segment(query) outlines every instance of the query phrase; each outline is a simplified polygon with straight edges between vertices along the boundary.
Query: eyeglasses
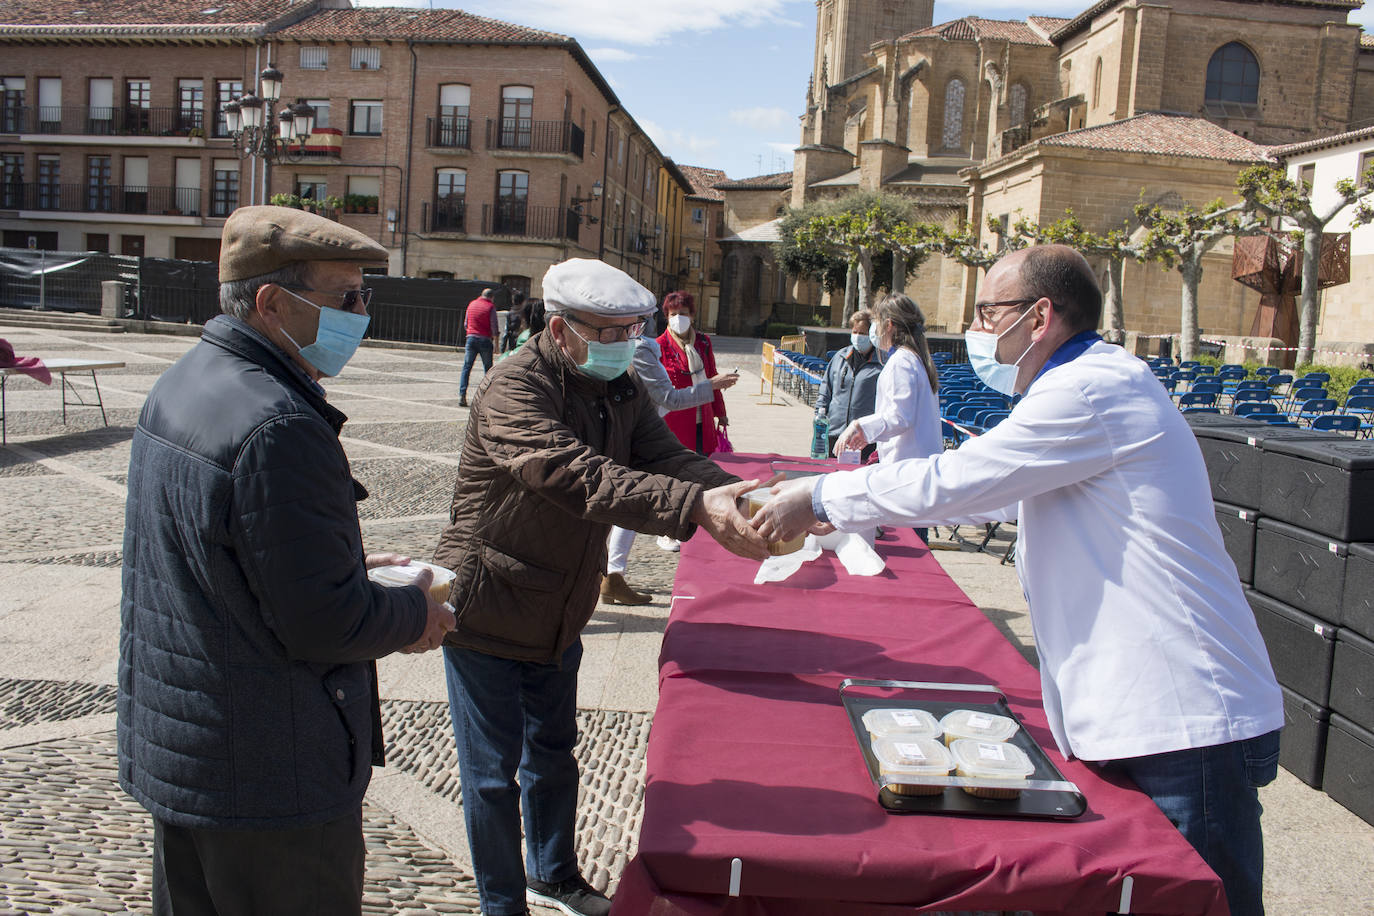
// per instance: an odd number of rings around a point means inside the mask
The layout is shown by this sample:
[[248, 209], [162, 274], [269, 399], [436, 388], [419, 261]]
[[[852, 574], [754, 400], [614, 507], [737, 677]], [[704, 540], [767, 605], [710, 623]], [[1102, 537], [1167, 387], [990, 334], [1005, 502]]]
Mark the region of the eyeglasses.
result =
[[[614, 343], [623, 340], [633, 340], [641, 337], [646, 324], [642, 319], [628, 324], [599, 327], [592, 325], [569, 314], [563, 314], [564, 321], [570, 321], [597, 332], [596, 338], [599, 343], [606, 344]], [[586, 343], [588, 339], [574, 330], [575, 334]]]
[[1036, 297], [975, 304], [974, 311], [981, 324], [991, 327], [996, 319], [996, 313], [992, 310], [1016, 306], [1029, 306], [1038, 301], [1040, 297]]
[[345, 311], [354, 311], [358, 303], [366, 310], [370, 302], [373, 292], [372, 288], [351, 289], [339, 291], [333, 290], [320, 290], [305, 286], [280, 284], [284, 289], [319, 293], [329, 296], [336, 296], [339, 303], [338, 307]]

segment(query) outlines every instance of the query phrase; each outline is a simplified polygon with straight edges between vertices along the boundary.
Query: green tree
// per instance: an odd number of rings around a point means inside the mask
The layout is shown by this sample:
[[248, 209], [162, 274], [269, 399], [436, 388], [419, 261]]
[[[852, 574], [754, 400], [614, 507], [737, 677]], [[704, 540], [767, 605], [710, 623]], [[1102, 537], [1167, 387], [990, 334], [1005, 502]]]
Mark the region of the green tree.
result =
[[1186, 360], [1195, 359], [1199, 349], [1199, 336], [1197, 294], [1203, 272], [1203, 257], [1227, 237], [1262, 233], [1265, 229], [1257, 216], [1242, 202], [1228, 206], [1218, 199], [1199, 209], [1189, 204], [1177, 211], [1166, 211], [1158, 205], [1138, 204], [1134, 211], [1148, 233], [1140, 245], [1140, 260], [1159, 262], [1163, 268], [1178, 270], [1183, 280], [1181, 302], [1181, 357]]
[[1367, 170], [1360, 185], [1349, 179], [1338, 180], [1333, 187], [1337, 195], [1326, 207], [1318, 209], [1313, 200], [1312, 187], [1303, 181], [1290, 179], [1284, 170], [1272, 166], [1260, 165], [1244, 169], [1237, 178], [1237, 189], [1249, 211], [1265, 219], [1286, 219], [1296, 225], [1302, 241], [1303, 251], [1297, 363], [1311, 362], [1315, 341], [1318, 311], [1319, 273], [1322, 236], [1327, 226], [1348, 207], [1355, 206], [1353, 226], [1365, 225], [1374, 220], [1374, 165]]

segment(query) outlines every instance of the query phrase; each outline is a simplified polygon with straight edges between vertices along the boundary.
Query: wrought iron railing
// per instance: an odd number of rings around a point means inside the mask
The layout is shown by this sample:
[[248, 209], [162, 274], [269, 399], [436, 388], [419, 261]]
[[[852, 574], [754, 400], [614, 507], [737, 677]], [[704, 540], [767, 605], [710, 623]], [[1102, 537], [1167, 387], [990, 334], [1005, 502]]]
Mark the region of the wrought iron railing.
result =
[[529, 206], [523, 202], [502, 201], [494, 205], [483, 204], [482, 225], [482, 234], [516, 236], [539, 239], [565, 239], [576, 240], [579, 222], [575, 211], [564, 207]]
[[464, 310], [460, 307], [427, 306], [398, 302], [374, 300], [368, 310], [371, 316], [367, 336], [372, 339], [422, 343], [438, 345], [459, 346], [465, 341]]
[[433, 202], [427, 202], [423, 205], [424, 219], [424, 232], [466, 232], [466, 203], [464, 198], [453, 196], [437, 197]]
[[471, 149], [471, 120], [467, 117], [446, 115], [437, 117], [428, 117], [426, 124], [426, 145], [430, 147], [465, 149]]
[[512, 119], [486, 119], [486, 146], [491, 149], [570, 154], [582, 159], [584, 150], [584, 130], [569, 121], [538, 121], [516, 118]]
[[42, 210], [68, 212], [164, 215], [200, 215], [202, 191], [198, 188], [125, 186], [104, 183], [70, 184], [27, 182], [0, 185], [0, 207], [7, 209]]
[[0, 133], [28, 133], [107, 136], [187, 136], [194, 130], [203, 131], [205, 127], [205, 111], [200, 109], [120, 107], [61, 106], [10, 106], [0, 108]]

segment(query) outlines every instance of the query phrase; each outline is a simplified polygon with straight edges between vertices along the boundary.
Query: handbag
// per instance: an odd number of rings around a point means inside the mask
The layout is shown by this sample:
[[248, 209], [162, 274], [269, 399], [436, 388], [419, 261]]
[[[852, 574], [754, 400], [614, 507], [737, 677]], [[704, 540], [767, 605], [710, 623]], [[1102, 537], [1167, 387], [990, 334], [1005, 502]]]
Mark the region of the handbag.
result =
[[717, 437], [718, 438], [716, 451], [722, 453], [732, 453], [735, 451], [726, 431], [726, 427], [717, 423], [716, 427]]

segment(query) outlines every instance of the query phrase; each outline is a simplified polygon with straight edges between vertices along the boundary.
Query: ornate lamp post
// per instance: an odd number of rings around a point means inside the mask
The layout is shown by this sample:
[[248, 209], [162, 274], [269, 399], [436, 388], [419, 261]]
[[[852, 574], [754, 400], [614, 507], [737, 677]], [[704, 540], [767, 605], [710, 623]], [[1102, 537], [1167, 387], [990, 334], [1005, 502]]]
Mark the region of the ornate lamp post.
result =
[[583, 198], [574, 197], [569, 199], [569, 204], [576, 214], [579, 222], [584, 220], [589, 225], [594, 225], [599, 221], [599, 217], [585, 215], [583, 205], [601, 199], [603, 191], [603, 186], [601, 180], [596, 180], [591, 188], [591, 196]]
[[[299, 98], [295, 104], [283, 106], [279, 113], [274, 109], [281, 97], [283, 74], [270, 63], [259, 75], [259, 94], [248, 93], [226, 104], [223, 110], [227, 127], [237, 154], [241, 159], [258, 158], [269, 164], [299, 161], [305, 156], [305, 141], [313, 132], [316, 114], [314, 109]], [[262, 196], [266, 197], [265, 182]]]

